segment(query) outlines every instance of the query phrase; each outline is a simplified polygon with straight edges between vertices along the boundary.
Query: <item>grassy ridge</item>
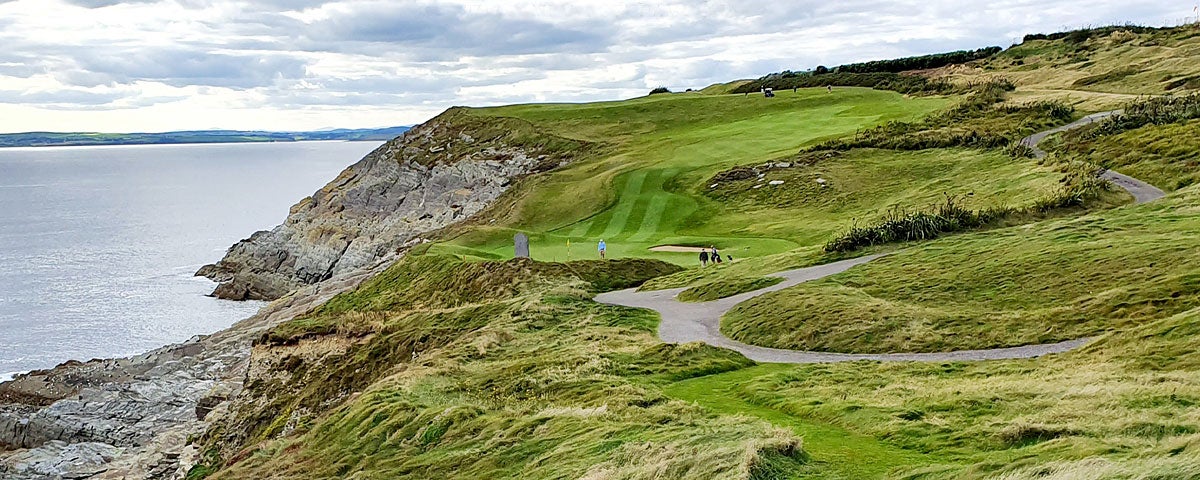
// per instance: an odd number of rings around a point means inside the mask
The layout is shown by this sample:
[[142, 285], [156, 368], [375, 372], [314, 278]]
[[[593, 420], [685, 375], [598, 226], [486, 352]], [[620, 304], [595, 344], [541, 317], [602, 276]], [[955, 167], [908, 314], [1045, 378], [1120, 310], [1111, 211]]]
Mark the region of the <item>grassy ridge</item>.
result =
[[722, 280], [704, 284], [687, 289], [678, 295], [678, 300], [686, 302], [707, 302], [765, 288], [782, 282], [784, 279], [780, 277], [761, 277], [757, 278]]

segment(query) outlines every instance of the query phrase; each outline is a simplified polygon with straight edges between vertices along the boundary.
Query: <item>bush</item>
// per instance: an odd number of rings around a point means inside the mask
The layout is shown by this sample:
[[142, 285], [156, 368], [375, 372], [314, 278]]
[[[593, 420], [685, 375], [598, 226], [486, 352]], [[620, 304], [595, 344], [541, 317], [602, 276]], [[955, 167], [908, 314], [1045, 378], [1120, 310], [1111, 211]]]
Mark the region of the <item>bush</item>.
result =
[[911, 212], [901, 208], [891, 210], [879, 221], [871, 225], [861, 227], [856, 225], [827, 243], [824, 248], [826, 252], [849, 252], [875, 245], [933, 239], [946, 234], [997, 225], [1020, 216], [1045, 215], [1061, 209], [1079, 207], [1091, 199], [1097, 198], [1111, 188], [1111, 184], [1099, 176], [1104, 170], [1088, 164], [1076, 164], [1068, 167], [1067, 175], [1063, 180], [1063, 187], [1054, 194], [1041, 199], [1023, 208], [1015, 208], [1003, 206], [972, 210], [963, 206], [958, 196], [947, 196], [943, 203], [934, 205], [924, 211]]
[[1001, 47], [994, 46], [975, 50], [964, 50], [952, 52], [887, 60], [873, 61], [843, 65], [835, 68], [834, 72], [855, 73], [889, 72], [896, 73], [914, 70], [920, 70], [937, 68], [949, 65], [960, 64], [988, 58], [1002, 51]]
[[920, 76], [881, 72], [875, 73], [824, 73], [818, 68], [817, 72], [794, 74], [788, 76], [778, 73], [768, 75], [740, 86], [731, 93], [749, 93], [758, 92], [762, 88], [786, 89], [834, 86], [873, 88], [880, 90], [888, 90], [906, 94], [943, 94], [955, 91], [955, 87], [947, 81], [933, 80]]
[[1083, 131], [1079, 134], [1081, 138], [1092, 139], [1100, 136], [1116, 134], [1149, 125], [1162, 125], [1200, 118], [1200, 92], [1185, 96], [1178, 96], [1168, 95], [1139, 100], [1126, 105], [1122, 113], [1110, 116], [1099, 122], [1097, 127]]
[[925, 211], [911, 212], [901, 208], [892, 209], [876, 224], [861, 227], [854, 225], [850, 230], [834, 239], [825, 246], [826, 252], [848, 252], [874, 245], [891, 243], [933, 239], [947, 233], [977, 228], [990, 223], [1009, 213], [1011, 209], [1001, 208], [992, 208], [975, 211], [963, 207], [957, 196], [947, 196], [944, 202], [933, 206]]
[[651, 90], [649, 94], [651, 95], [660, 94], [667, 94], [672, 93], [668, 88], [661, 86], [655, 88]]

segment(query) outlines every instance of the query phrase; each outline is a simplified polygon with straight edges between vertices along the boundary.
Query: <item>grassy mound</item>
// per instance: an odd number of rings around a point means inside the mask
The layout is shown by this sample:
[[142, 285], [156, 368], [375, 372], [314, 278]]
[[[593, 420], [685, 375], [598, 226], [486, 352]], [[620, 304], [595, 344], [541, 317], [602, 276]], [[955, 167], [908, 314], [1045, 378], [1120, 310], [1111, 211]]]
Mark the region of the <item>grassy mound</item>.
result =
[[1200, 191], [1193, 187], [1158, 202], [1102, 212], [1082, 217], [978, 234], [963, 235], [936, 241], [920, 249], [910, 249], [833, 278], [758, 297], [733, 309], [723, 320], [723, 330], [732, 337], [753, 344], [784, 348], [854, 352], [938, 351], [1009, 346], [1065, 340], [1127, 328], [1200, 305], [1200, 278], [1191, 266], [1200, 260], [1200, 253], [1187, 238], [1200, 226]]
[[784, 278], [776, 277], [758, 277], [760, 278], [722, 280], [708, 283], [687, 289], [679, 294], [677, 299], [684, 302], [704, 302], [716, 300], [772, 286], [782, 282]]

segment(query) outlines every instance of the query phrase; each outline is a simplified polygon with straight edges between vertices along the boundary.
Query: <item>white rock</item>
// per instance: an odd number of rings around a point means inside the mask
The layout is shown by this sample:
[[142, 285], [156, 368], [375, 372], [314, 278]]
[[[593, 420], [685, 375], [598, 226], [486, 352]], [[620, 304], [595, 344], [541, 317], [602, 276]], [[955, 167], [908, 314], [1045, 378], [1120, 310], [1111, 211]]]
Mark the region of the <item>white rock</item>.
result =
[[775, 186], [784, 184], [785, 182], [781, 180], [774, 180], [767, 183], [770, 185]]
[[711, 185], [710, 184], [710, 188], [714, 188], [718, 187], [719, 184], [715, 183]]

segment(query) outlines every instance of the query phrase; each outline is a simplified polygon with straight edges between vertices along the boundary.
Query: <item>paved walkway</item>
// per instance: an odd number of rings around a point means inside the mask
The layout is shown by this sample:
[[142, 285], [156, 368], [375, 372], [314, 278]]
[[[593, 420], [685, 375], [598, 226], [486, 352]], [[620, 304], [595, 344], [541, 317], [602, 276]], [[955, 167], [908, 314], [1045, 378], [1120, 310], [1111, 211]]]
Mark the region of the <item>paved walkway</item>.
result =
[[[781, 272], [771, 276], [785, 278], [783, 282], [766, 288], [710, 302], [696, 303], [679, 302], [675, 297], [687, 288], [641, 292], [631, 289], [601, 294], [596, 297], [597, 302], [614, 305], [651, 309], [659, 312], [662, 318], [658, 334], [665, 343], [683, 343], [697, 341], [737, 351], [755, 361], [773, 363], [822, 363], [865, 360], [882, 361], [972, 361], [1029, 358], [1068, 351], [1087, 344], [1092, 338], [1084, 338], [1057, 343], [982, 350], [970, 350], [934, 353], [848, 354], [775, 349], [751, 345], [729, 339], [720, 332], [720, 318], [737, 304], [764, 294], [843, 272], [853, 267], [879, 258], [884, 255], [874, 255], [817, 266]], [[1132, 194], [1137, 203], [1152, 201], [1166, 196], [1162, 190], [1132, 177], [1108, 170], [1101, 176]], [[1070, 124], [1026, 137], [1021, 142], [1031, 147], [1037, 158], [1046, 157], [1046, 152], [1037, 146], [1050, 135], [1083, 126], [1121, 112], [1117, 110], [1090, 115]]]
[[768, 348], [751, 345], [729, 339], [720, 332], [720, 318], [736, 305], [754, 297], [839, 273], [882, 256], [874, 255], [817, 266], [781, 272], [771, 276], [785, 278], [783, 282], [766, 288], [710, 302], [696, 303], [679, 302], [675, 297], [686, 288], [641, 292], [631, 289], [601, 294], [596, 297], [597, 302], [614, 305], [651, 309], [659, 312], [662, 318], [657, 334], [666, 343], [684, 343], [698, 341], [736, 351], [755, 361], [773, 363], [824, 363], [865, 360], [886, 361], [970, 361], [1027, 358], [1068, 351], [1088, 343], [1091, 339], [1087, 338], [1058, 343], [985, 350], [974, 350], [934, 353], [860, 354], [827, 353]]
[[[1134, 197], [1136, 203], [1142, 203], [1159, 199], [1165, 196], [1165, 192], [1154, 186], [1142, 181], [1108, 169], [1101, 177], [1126, 190]], [[1036, 158], [1043, 158], [1048, 153], [1037, 146], [1050, 135], [1084, 126], [1122, 112], [1122, 110], [1107, 111], [1086, 116], [1076, 122], [1032, 135], [1023, 139], [1022, 144], [1031, 147]]]

